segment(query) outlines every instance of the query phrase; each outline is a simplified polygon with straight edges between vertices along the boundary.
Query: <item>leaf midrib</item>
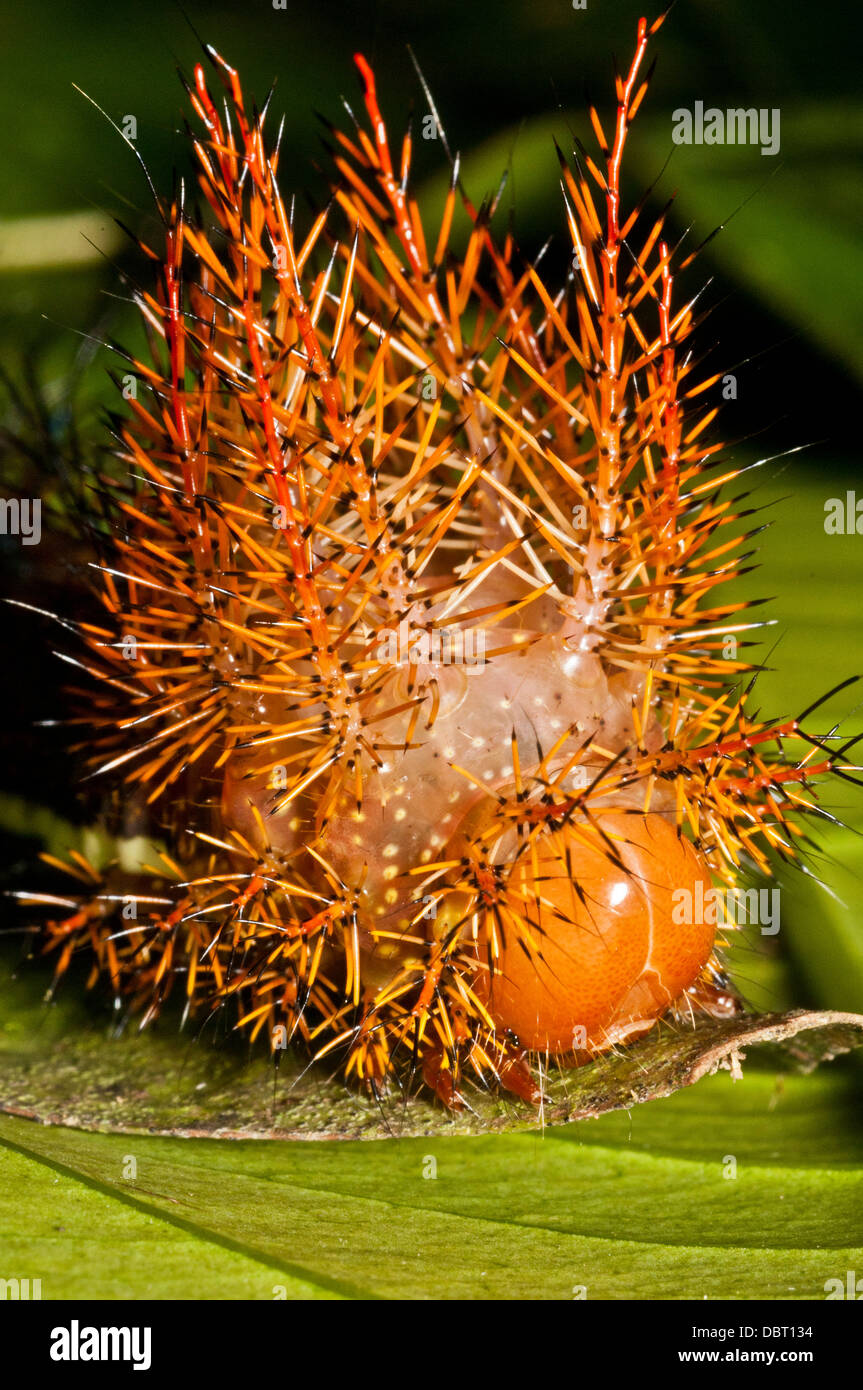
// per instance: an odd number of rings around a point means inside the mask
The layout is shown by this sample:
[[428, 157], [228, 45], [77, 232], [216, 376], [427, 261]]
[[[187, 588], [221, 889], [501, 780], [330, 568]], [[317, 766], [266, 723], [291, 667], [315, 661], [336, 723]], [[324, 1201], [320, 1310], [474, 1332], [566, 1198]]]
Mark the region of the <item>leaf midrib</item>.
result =
[[[273, 1269], [327, 1292], [339, 1294], [350, 1299], [379, 1299], [379, 1295], [351, 1284], [347, 1281], [333, 1278], [270, 1254], [235, 1238], [171, 1213], [130, 1193], [59, 1160], [0, 1135], [0, 1146], [88, 1188], [116, 1202], [201, 1240], [245, 1257], [267, 1268]], [[159, 1200], [170, 1200], [162, 1195]]]

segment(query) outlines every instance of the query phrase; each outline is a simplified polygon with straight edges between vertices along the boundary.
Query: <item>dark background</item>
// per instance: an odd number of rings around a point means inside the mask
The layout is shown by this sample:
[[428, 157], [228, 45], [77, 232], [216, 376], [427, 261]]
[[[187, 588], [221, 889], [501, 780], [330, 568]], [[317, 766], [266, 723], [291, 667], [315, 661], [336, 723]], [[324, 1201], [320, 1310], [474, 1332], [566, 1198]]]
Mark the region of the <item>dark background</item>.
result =
[[[412, 108], [419, 119], [427, 108], [406, 51], [410, 44], [428, 79], [452, 147], [463, 151], [474, 200], [494, 188], [512, 149], [516, 163], [505, 205], [527, 251], [554, 237], [563, 253], [563, 216], [550, 133], [571, 147], [571, 129], [590, 142], [586, 100], [611, 113], [612, 56], [628, 64], [642, 2], [593, 0], [580, 12], [567, 0], [490, 0], [355, 4], [287, 0], [287, 10], [274, 10], [269, 0], [179, 6], [172, 0], [129, 6], [93, 0], [20, 8], [3, 1], [6, 68], [0, 100], [2, 220], [70, 213], [101, 213], [109, 235], [112, 215], [145, 229], [148, 195], [140, 169], [113, 129], [72, 86], [75, 82], [115, 120], [136, 116], [139, 148], [159, 189], [167, 189], [173, 169], [190, 169], [182, 119], [188, 108], [175, 69], [190, 73], [201, 52], [192, 26], [240, 69], [246, 91], [262, 101], [274, 80], [273, 116], [286, 116], [280, 171], [284, 187], [320, 194], [322, 184], [312, 167], [321, 150], [315, 110], [341, 120], [341, 97], [362, 108], [352, 54], [360, 48], [376, 67], [384, 112], [398, 137]], [[679, 0], [653, 45], [658, 71], [633, 139], [626, 170], [635, 196], [672, 156], [657, 191], [657, 205], [679, 187], [678, 229], [690, 224], [696, 242], [750, 198], [702, 261], [701, 278], [722, 265], [711, 336], [721, 340], [723, 360], [751, 358], [756, 390], [741, 391], [734, 427], [764, 429], [790, 413], [795, 421], [787, 442], [799, 442], [800, 383], [805, 380], [807, 415], [818, 406], [818, 433], [843, 450], [856, 449], [863, 370], [863, 298], [857, 264], [838, 254], [845, 229], [853, 250], [863, 202], [859, 159], [863, 137], [860, 14], [835, 0], [816, 6], [774, 0]], [[118, 288], [109, 267], [93, 259], [74, 270], [50, 267], [51, 238], [41, 264], [3, 275], [0, 347], [8, 360], [24, 342], [41, 341], [53, 361], [73, 348], [72, 336], [41, 321], [44, 312], [71, 331], [120, 332], [122, 313], [98, 292]], [[774, 159], [751, 147], [682, 149], [671, 144], [671, 111], [695, 102], [782, 109], [782, 149]], [[416, 139], [419, 180], [440, 185], [446, 160], [441, 145]], [[82, 239], [73, 227], [56, 233], [57, 258]], [[776, 224], [764, 250], [764, 223]], [[117, 239], [111, 255], [123, 258], [123, 243]], [[762, 267], [749, 263], [758, 248]]]

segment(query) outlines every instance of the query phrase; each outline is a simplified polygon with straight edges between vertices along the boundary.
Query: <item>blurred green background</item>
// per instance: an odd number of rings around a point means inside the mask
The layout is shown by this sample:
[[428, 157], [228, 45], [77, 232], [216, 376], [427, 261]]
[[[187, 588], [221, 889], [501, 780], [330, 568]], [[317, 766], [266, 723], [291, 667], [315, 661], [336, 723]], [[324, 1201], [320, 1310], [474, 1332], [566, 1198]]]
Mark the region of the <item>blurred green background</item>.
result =
[[[570, 150], [574, 133], [591, 145], [587, 99], [611, 114], [612, 55], [627, 65], [642, 3], [592, 0], [580, 11], [567, 0], [438, 0], [429, 4], [237, 3], [117, 5], [104, 0], [75, 0], [22, 9], [4, 0], [5, 77], [0, 102], [0, 365], [18, 387], [0, 400], [0, 428], [30, 442], [2, 452], [3, 482], [61, 512], [63, 458], [79, 437], [85, 453], [100, 435], [99, 410], [115, 396], [106, 371], [116, 364], [94, 337], [136, 342], [137, 327], [117, 271], [142, 271], [114, 218], [145, 234], [153, 229], [146, 184], [131, 153], [73, 82], [119, 123], [134, 115], [138, 147], [161, 191], [190, 166], [178, 65], [188, 75], [201, 53], [192, 26], [241, 70], [245, 90], [263, 100], [274, 78], [273, 119], [286, 115], [280, 170], [282, 187], [321, 198], [319, 111], [338, 122], [343, 94], [357, 110], [362, 102], [350, 55], [360, 48], [376, 67], [382, 107], [394, 133], [427, 106], [406, 53], [410, 44], [429, 82], [451, 146], [463, 153], [465, 183], [476, 202], [513, 167], [502, 209], [528, 255], [552, 236], [546, 274], [565, 264], [565, 228], [552, 135]], [[859, 593], [863, 582], [863, 537], [824, 535], [824, 503], [859, 485], [863, 374], [863, 105], [860, 64], [863, 17], [837, 0], [813, 6], [784, 0], [680, 0], [653, 45], [658, 67], [629, 148], [625, 187], [633, 199], [659, 175], [654, 206], [678, 191], [670, 225], [696, 246], [721, 224], [682, 288], [693, 292], [709, 279], [700, 342], [706, 369], [735, 373], [738, 398], [725, 405], [720, 425], [739, 463], [806, 448], [751, 475], [752, 506], [769, 506], [773, 527], [758, 539], [760, 568], [737, 591], [772, 597], [759, 692], [765, 715], [795, 714], [844, 677], [863, 672]], [[567, 1136], [591, 1162], [563, 1188], [569, 1233], [597, 1268], [596, 1240], [619, 1218], [614, 1174], [646, 1185], [604, 1277], [604, 1297], [642, 1296], [646, 1267], [666, 1270], [654, 1296], [689, 1296], [719, 1269], [710, 1291], [744, 1298], [760, 1291], [728, 1273], [719, 1245], [775, 1253], [777, 1193], [791, 1189], [800, 1229], [766, 1279], [772, 1297], [800, 1297], [812, 1249], [859, 1244], [860, 1212], [834, 1175], [861, 1173], [860, 1072], [851, 1063], [790, 1086], [778, 1103], [772, 1075], [755, 1073], [732, 1094], [726, 1078]], [[735, 973], [752, 1007], [822, 1006], [863, 1011], [863, 802], [856, 789], [835, 783], [823, 804], [849, 828], [825, 827], [808, 865], [834, 895], [794, 874], [783, 880], [781, 934], [741, 943]], [[58, 850], [93, 820], [93, 808], [81, 806], [63, 731], [33, 725], [64, 714], [54, 632], [13, 608], [4, 618], [11, 709], [0, 732], [0, 887], [41, 883], [33, 858], [45, 844]], [[450, 1152], [464, 1191], [413, 1183], [453, 1214], [485, 1162], [501, 1165], [483, 1217], [497, 1222], [502, 1205], [524, 1200], [544, 1230], [563, 1180], [549, 1157], [538, 1166], [531, 1201], [506, 1187], [525, 1171], [526, 1140], [492, 1139], [483, 1157], [462, 1138]], [[78, 556], [58, 525], [37, 548], [0, 536], [0, 588], [50, 610], [79, 583]], [[706, 106], [780, 108], [781, 152], [771, 159], [752, 146], [674, 147], [672, 111], [701, 100]], [[699, 1198], [730, 1143], [762, 1170], [763, 1186], [733, 1207], [739, 1188], [723, 1185], [723, 1218], [699, 1230]], [[328, 1183], [359, 1203], [366, 1184], [396, 1160], [345, 1146], [328, 1157]], [[417, 176], [429, 209], [437, 208], [448, 174], [441, 144], [417, 140]], [[814, 731], [859, 730], [861, 690], [847, 690], [812, 718]], [[548, 1264], [548, 1251], [514, 1241], [498, 1258], [497, 1296], [506, 1296], [507, 1268]], [[383, 1286], [372, 1262], [346, 1273], [344, 1291]], [[48, 407], [29, 425], [19, 400], [29, 381]], [[655, 1227], [669, 1185], [692, 1194], [687, 1227], [685, 1198]], [[83, 1289], [72, 1247], [58, 1289]], [[428, 1268], [411, 1268], [410, 1294], [434, 1293]], [[807, 1229], [805, 1214], [815, 1197], [824, 1205], [824, 1227]], [[126, 1286], [108, 1270], [94, 1296], [114, 1296]], [[224, 1296], [240, 1273], [225, 1270], [205, 1296]], [[283, 1146], [282, 1179], [300, 1181], [289, 1146]], [[536, 1296], [568, 1297], [556, 1274]], [[30, 1172], [36, 1212], [43, 1199], [39, 1164]], [[813, 1194], [806, 1174], [821, 1162], [824, 1187]], [[320, 1269], [340, 1262], [321, 1235]], [[817, 1139], [829, 1129], [835, 1141], [829, 1155]]]

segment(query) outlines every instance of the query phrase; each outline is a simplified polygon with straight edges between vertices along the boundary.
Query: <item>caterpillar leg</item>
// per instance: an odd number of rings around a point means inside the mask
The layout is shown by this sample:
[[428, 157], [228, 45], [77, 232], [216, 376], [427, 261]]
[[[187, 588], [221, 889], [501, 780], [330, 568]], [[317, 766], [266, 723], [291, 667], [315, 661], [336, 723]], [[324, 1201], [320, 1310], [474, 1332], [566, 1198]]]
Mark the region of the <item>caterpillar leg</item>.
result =
[[710, 1018], [721, 1019], [733, 1017], [744, 1011], [744, 1005], [738, 996], [733, 993], [727, 977], [721, 968], [712, 968], [687, 991], [676, 1004], [674, 1011], [677, 1016], [705, 1014]]
[[451, 1060], [440, 1041], [430, 1045], [424, 1050], [422, 1062], [422, 1077], [425, 1084], [447, 1109], [455, 1111], [463, 1109], [465, 1102], [458, 1088], [458, 1084], [452, 1068]]
[[[542, 1092], [535, 1079], [530, 1064], [527, 1051], [505, 1043], [500, 1058], [492, 1071], [499, 1089], [514, 1095], [528, 1104], [538, 1106], [542, 1099]], [[425, 1084], [443, 1104], [447, 1109], [456, 1110], [464, 1109], [465, 1101], [458, 1087], [458, 1075], [446, 1050], [440, 1042], [429, 1046], [423, 1053], [422, 1076]]]
[[533, 1075], [526, 1050], [517, 1048], [510, 1044], [506, 1044], [502, 1061], [498, 1068], [499, 1085], [505, 1090], [531, 1105], [538, 1106], [542, 1099], [542, 1092]]

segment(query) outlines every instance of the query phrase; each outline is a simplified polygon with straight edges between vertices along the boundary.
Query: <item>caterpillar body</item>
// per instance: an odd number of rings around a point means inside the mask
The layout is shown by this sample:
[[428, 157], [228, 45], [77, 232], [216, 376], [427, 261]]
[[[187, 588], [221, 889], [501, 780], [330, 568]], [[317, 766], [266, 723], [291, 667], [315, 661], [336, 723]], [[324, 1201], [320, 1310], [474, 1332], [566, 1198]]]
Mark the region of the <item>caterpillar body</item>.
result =
[[[743, 865], [769, 872], [772, 851], [793, 858], [815, 779], [836, 761], [824, 741], [747, 713], [753, 666], [728, 656], [726, 641], [751, 625], [721, 587], [740, 570], [746, 512], [728, 490], [737, 472], [711, 437], [717, 376], [698, 379], [691, 348], [695, 305], [675, 298], [676, 258], [658, 221], [622, 206], [619, 172], [629, 130], [647, 90], [643, 58], [662, 21], [640, 22], [633, 61], [617, 82], [613, 128], [590, 111], [599, 154], [561, 155], [561, 222], [573, 250], [569, 278], [554, 288], [494, 225], [495, 201], [473, 206], [455, 163], [440, 224], [424, 224], [411, 188], [411, 135], [392, 148], [368, 62], [357, 56], [366, 115], [332, 134], [332, 200], [303, 230], [278, 185], [279, 141], [264, 113], [249, 114], [237, 73], [210, 49], [222, 105], [199, 66], [188, 92], [199, 128], [193, 142], [202, 212], [183, 191], [158, 204], [163, 242], [148, 249], [153, 284], [135, 292], [152, 351], [127, 367], [137, 387], [114, 427], [119, 469], [110, 481], [112, 531], [95, 571], [104, 620], [79, 624], [91, 686], [86, 753], [92, 774], [120, 786], [165, 845], [160, 862], [138, 872], [70, 865], [85, 885], [70, 914], [45, 927], [59, 976], [83, 949], [118, 997], [149, 1021], [178, 992], [191, 1013], [231, 1006], [238, 1028], [343, 1060], [345, 1073], [376, 1092], [420, 1078], [448, 1106], [463, 1103], [465, 1078], [538, 1101], [537, 1059], [576, 1064], [641, 1036], [663, 1017], [728, 1016], [741, 1007], [723, 972], [716, 924], [674, 920], [672, 896], [736, 883]], [[456, 216], [469, 223], [463, 255], [450, 248]]]

